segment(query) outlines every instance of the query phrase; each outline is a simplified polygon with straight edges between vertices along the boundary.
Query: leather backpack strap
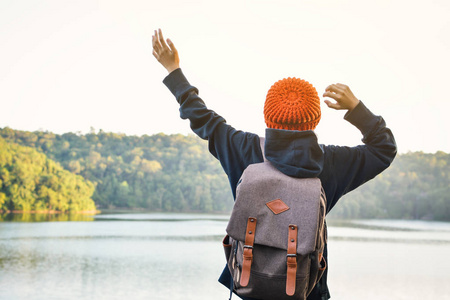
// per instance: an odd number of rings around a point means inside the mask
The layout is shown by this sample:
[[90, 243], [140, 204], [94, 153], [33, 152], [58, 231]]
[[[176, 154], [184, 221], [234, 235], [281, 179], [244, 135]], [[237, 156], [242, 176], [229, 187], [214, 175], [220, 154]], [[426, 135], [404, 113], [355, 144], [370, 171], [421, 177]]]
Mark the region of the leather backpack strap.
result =
[[297, 243], [298, 229], [296, 225], [289, 225], [288, 241], [287, 256], [286, 260], [287, 264], [286, 292], [287, 295], [292, 296], [294, 295], [296, 286], [296, 282], [297, 260]]
[[252, 217], [249, 217], [247, 223], [245, 242], [243, 252], [242, 275], [241, 273], [240, 285], [243, 287], [247, 286], [249, 282], [251, 266], [253, 258], [253, 248], [255, 236], [256, 225], [257, 219]]

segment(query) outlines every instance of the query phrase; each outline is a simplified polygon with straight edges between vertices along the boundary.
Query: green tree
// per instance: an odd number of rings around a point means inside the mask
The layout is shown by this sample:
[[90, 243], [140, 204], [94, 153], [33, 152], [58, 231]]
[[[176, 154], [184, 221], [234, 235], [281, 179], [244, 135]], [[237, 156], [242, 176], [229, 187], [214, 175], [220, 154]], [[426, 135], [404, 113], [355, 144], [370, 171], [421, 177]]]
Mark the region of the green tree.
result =
[[[94, 191], [94, 185], [81, 177], [63, 169], [59, 164], [49, 159], [42, 153], [37, 152], [35, 149], [7, 142], [0, 136], [0, 210], [7, 211], [49, 211], [53, 210], [60, 211], [76, 211], [87, 210], [92, 211], [96, 209], [95, 205], [91, 198]], [[76, 202], [82, 204], [77, 206], [69, 205]], [[28, 138], [27, 140], [33, 141], [36, 139]]]

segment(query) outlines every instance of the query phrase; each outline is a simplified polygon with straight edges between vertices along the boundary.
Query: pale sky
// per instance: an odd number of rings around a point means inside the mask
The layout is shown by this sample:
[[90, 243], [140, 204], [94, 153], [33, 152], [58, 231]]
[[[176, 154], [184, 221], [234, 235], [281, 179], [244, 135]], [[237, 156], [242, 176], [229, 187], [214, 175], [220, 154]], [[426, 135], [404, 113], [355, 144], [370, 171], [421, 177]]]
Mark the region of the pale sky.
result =
[[[114, 1], [74, 0], [0, 0], [0, 126], [29, 131], [44, 130], [56, 133], [75, 132], [87, 133], [91, 129], [138, 135], [160, 133], [190, 133], [189, 123], [179, 119], [178, 104], [162, 82], [167, 73], [151, 54], [151, 36], [154, 29], [162, 28], [165, 37], [170, 37], [179, 51], [183, 71], [191, 83], [200, 90], [200, 95], [209, 107], [226, 118], [229, 124], [241, 130], [264, 134], [263, 105], [267, 91], [274, 82], [285, 77], [299, 77], [314, 84], [321, 97], [327, 85], [338, 82], [346, 84], [376, 115], [382, 115], [394, 133], [401, 153], [412, 151], [434, 152], [438, 150], [449, 152], [450, 107], [448, 94], [450, 63], [450, 1], [383, 0], [373, 1], [349, 0], [233, 0], [229, 1], [201, 0], [118, 0]], [[353, 145], [361, 143], [359, 131], [342, 119], [345, 112], [330, 110], [323, 102], [321, 122], [316, 130], [320, 142], [326, 144]]]

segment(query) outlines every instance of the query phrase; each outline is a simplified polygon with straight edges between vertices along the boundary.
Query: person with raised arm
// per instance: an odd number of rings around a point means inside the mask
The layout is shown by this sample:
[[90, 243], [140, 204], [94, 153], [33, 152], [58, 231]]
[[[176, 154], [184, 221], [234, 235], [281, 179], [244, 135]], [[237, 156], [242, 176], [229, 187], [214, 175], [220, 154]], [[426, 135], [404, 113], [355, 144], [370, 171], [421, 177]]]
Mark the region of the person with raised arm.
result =
[[[348, 86], [340, 83], [331, 84], [324, 90], [323, 97], [332, 98], [324, 101], [329, 108], [337, 110], [347, 110], [344, 119], [358, 128], [362, 135], [363, 144], [354, 147], [319, 144], [314, 130], [321, 118], [320, 99], [316, 90], [309, 82], [296, 78], [285, 78], [275, 83], [268, 91], [264, 106], [264, 116], [266, 125], [264, 150], [266, 158], [281, 172], [290, 176], [302, 178], [319, 178], [326, 196], [328, 213], [343, 195], [357, 188], [389, 167], [397, 153], [397, 147], [392, 133], [381, 116], [374, 115], [353, 93]], [[164, 40], [161, 29], [155, 31], [152, 39], [153, 55], [169, 73], [163, 82], [173, 94], [180, 106], [180, 115], [182, 119], [189, 119], [191, 128], [200, 138], [208, 140], [209, 152], [219, 160], [229, 180], [233, 197], [236, 197], [236, 187], [243, 172], [250, 164], [264, 162], [259, 135], [238, 130], [229, 125], [223, 117], [207, 107], [198, 94], [198, 89], [190, 84], [181, 70], [179, 53], [170, 39]], [[312, 300], [330, 299], [327, 283], [327, 268], [319, 282], [313, 289], [307, 299]], [[230, 289], [232, 278], [226, 265], [218, 281]], [[327, 249], [325, 245], [324, 257], [327, 262]]]

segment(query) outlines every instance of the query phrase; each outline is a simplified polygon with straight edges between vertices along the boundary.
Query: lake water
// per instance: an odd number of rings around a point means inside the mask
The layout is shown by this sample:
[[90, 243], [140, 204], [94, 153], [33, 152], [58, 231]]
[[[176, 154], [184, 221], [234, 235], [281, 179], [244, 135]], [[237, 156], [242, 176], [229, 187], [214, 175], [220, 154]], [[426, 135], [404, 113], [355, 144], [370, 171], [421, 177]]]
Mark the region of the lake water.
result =
[[[162, 300], [193, 299], [197, 300], [228, 299], [228, 291], [216, 281], [225, 264], [221, 242], [227, 222], [227, 216], [183, 214], [107, 214], [94, 217], [83, 217], [81, 221], [37, 222], [20, 222], [20, 216], [11, 221], [0, 222], [0, 300], [81, 299], [141, 299]], [[329, 241], [329, 283], [332, 299], [450, 299], [450, 263], [447, 258], [450, 253], [450, 223], [407, 221], [353, 221], [339, 222], [330, 220], [328, 229]]]

